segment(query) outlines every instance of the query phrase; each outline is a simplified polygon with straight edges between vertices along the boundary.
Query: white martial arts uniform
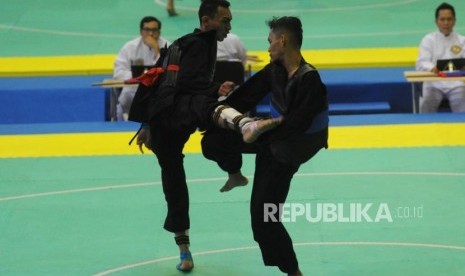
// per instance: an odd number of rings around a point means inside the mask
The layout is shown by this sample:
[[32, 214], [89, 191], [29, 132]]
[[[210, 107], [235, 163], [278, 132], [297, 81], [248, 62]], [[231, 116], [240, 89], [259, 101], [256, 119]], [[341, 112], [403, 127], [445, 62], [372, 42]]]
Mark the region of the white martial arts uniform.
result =
[[[465, 58], [465, 37], [454, 32], [447, 36], [438, 31], [425, 35], [420, 44], [419, 55], [416, 64], [416, 71], [431, 71], [436, 65], [437, 59]], [[444, 96], [448, 98], [450, 106], [453, 112], [465, 112], [465, 83], [461, 81], [445, 81], [441, 82], [423, 82], [422, 96], [420, 98], [420, 113], [429, 113], [436, 112]], [[438, 68], [440, 71], [444, 68]]]
[[[114, 69], [113, 78], [120, 80], [127, 80], [133, 77], [131, 70], [131, 65], [144, 65], [149, 66], [155, 64], [159, 57], [159, 53], [155, 51], [144, 43], [142, 37], [138, 37], [126, 43], [119, 52], [114, 63]], [[137, 88], [131, 87], [124, 87], [118, 99], [117, 110], [117, 121], [123, 121], [127, 120], [127, 115], [128, 113]], [[166, 45], [169, 46], [170, 42], [159, 36], [158, 42], [160, 49]]]

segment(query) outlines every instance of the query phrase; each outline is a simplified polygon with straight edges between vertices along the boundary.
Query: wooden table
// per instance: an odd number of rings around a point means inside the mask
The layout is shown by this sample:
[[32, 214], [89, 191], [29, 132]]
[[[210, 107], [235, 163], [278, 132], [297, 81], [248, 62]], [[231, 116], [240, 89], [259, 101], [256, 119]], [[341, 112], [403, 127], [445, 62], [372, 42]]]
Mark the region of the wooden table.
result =
[[92, 83], [92, 86], [97, 86], [107, 88], [116, 88], [131, 87], [135, 87], [139, 85], [137, 84], [125, 84], [123, 80], [108, 79], [104, 79], [102, 82], [98, 83]]
[[453, 77], [441, 77], [436, 74], [432, 72], [416, 71], [405, 71], [404, 73], [405, 79], [406, 77], [407, 82], [411, 83], [412, 89], [412, 97], [413, 113], [418, 113], [418, 108], [417, 99], [420, 97], [417, 97], [416, 88], [416, 83], [430, 82], [441, 81], [465, 81], [465, 76]]

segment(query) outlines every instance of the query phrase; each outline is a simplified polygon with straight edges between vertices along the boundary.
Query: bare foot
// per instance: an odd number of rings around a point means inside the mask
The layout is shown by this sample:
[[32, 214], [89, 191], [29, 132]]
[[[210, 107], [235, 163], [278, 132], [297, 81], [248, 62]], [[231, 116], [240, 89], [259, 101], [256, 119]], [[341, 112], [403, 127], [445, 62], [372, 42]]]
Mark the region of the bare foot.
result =
[[190, 272], [193, 268], [194, 267], [192, 259], [188, 260], [184, 259], [186, 260], [182, 260], [176, 267], [179, 271], [186, 272]]
[[226, 192], [231, 190], [236, 187], [248, 185], [248, 179], [244, 176], [243, 176], [241, 172], [239, 172], [234, 174], [229, 174], [229, 177], [225, 184], [220, 190], [220, 192]]
[[257, 140], [260, 135], [270, 130], [275, 128], [279, 125], [280, 125], [282, 121], [281, 117], [277, 118], [276, 118], [260, 120], [249, 122], [247, 123], [243, 126], [241, 131], [243, 135], [243, 141], [246, 143], [252, 143]]
[[180, 258], [181, 262], [175, 267], [180, 271], [185, 272], [190, 272], [194, 267], [194, 265], [191, 253], [190, 251], [180, 252]]

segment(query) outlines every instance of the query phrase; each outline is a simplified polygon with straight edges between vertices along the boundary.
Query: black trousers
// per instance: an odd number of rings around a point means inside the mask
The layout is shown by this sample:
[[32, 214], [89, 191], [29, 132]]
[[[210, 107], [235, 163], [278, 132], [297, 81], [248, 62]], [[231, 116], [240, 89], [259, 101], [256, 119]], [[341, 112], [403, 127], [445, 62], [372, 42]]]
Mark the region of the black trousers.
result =
[[[244, 143], [240, 134], [226, 130], [208, 130], [202, 138], [202, 152], [205, 157], [218, 163], [221, 169], [229, 173], [239, 172], [242, 164], [242, 153], [256, 153], [255, 171], [250, 206], [251, 223], [254, 239], [259, 245], [265, 266], [276, 266], [285, 273], [295, 273], [298, 268], [298, 263], [291, 239], [282, 222], [265, 221], [265, 204], [274, 204], [278, 207], [286, 201], [293, 175], [297, 172], [300, 166], [300, 162], [287, 162], [278, 160], [271, 150], [270, 145], [248, 144]], [[317, 142], [309, 146], [301, 146], [302, 150], [306, 152], [306, 156], [310, 158], [326, 145], [327, 133], [318, 134]]]
[[241, 134], [232, 130], [216, 128], [211, 128], [203, 134], [202, 141], [201, 139], [202, 152], [205, 158], [216, 162], [222, 170], [231, 173], [238, 173], [242, 166], [242, 153], [257, 153], [259, 149], [259, 144], [248, 144], [243, 142]]
[[202, 139], [202, 152], [205, 157], [218, 163], [221, 169], [229, 173], [234, 173], [239, 171], [242, 165], [242, 153], [256, 153], [255, 164], [255, 171], [250, 206], [250, 212], [253, 235], [260, 248], [265, 266], [276, 266], [284, 273], [295, 273], [298, 268], [298, 261], [292, 244], [292, 240], [283, 224], [279, 221], [265, 220], [265, 204], [273, 204], [278, 207], [285, 202], [290, 188], [292, 178], [302, 164], [310, 159], [322, 148], [327, 147], [328, 131], [327, 129], [314, 134], [295, 137], [288, 143], [281, 142], [267, 145], [260, 145], [259, 143], [247, 144], [242, 141], [242, 135], [229, 130], [215, 129], [206, 131]]
[[291, 239], [283, 224], [279, 221], [265, 220], [265, 204], [272, 204], [277, 207], [285, 202], [290, 188], [290, 184], [293, 176], [297, 171], [300, 166], [296, 165], [283, 163], [277, 160], [267, 147], [257, 153], [255, 164], [256, 163], [250, 206], [251, 221], [254, 239], [258, 243], [262, 253], [262, 257], [265, 265], [270, 266], [277, 266], [283, 273], [293, 273], [297, 271], [298, 267], [298, 263]]
[[150, 120], [150, 125], [152, 144], [152, 150], [156, 156], [161, 169], [161, 173], [163, 190], [167, 204], [167, 212], [164, 227], [167, 231], [174, 232], [181, 232], [190, 228], [189, 207], [189, 197], [183, 160], [184, 160], [183, 149], [191, 134], [200, 126], [210, 126], [210, 122], [211, 112], [218, 103], [216, 98], [202, 95], [195, 95], [183, 94], [176, 97], [174, 104]]
[[155, 120], [151, 125], [152, 150], [156, 156], [161, 170], [162, 184], [163, 190], [167, 204], [167, 214], [165, 220], [164, 227], [167, 231], [174, 232], [181, 232], [190, 228], [189, 209], [189, 198], [183, 161], [184, 157], [182, 152], [185, 144], [188, 140], [192, 131], [188, 130], [179, 130], [171, 128], [161, 121]]

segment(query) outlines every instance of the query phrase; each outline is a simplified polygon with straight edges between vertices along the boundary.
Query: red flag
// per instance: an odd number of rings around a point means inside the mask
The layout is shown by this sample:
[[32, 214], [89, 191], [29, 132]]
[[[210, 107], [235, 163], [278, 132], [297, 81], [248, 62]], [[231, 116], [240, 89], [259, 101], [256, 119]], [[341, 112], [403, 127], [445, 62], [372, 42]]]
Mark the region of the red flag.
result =
[[159, 67], [154, 67], [149, 70], [145, 73], [138, 77], [134, 78], [124, 81], [125, 84], [135, 84], [140, 83], [147, 87], [149, 87], [153, 86], [158, 79], [159, 75], [163, 73], [164, 72], [163, 68]]

